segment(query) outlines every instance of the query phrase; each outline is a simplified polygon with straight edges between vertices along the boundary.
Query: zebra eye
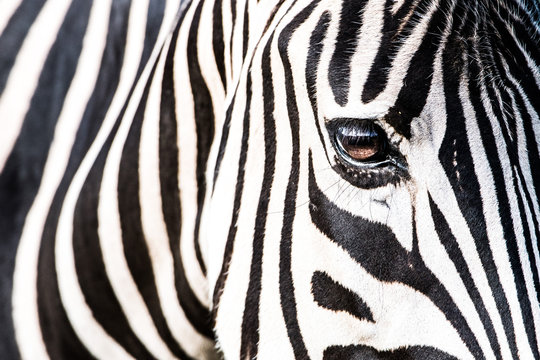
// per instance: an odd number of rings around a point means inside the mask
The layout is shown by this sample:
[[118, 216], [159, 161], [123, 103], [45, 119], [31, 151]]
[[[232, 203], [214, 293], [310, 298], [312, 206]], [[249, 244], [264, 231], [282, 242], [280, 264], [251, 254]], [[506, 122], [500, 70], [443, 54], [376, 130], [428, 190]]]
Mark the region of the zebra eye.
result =
[[386, 159], [388, 144], [388, 140], [383, 129], [369, 120], [349, 120], [336, 126], [334, 132], [334, 140], [338, 153], [346, 160], [354, 165], [360, 165], [363, 163], [374, 163], [383, 161]]
[[390, 184], [396, 184], [409, 179], [408, 166], [405, 156], [390, 141], [385, 130], [372, 119], [344, 118], [335, 118], [326, 121], [326, 126], [331, 144], [335, 150], [334, 157], [335, 162], [332, 167], [341, 177], [356, 187], [367, 189], [374, 188]]

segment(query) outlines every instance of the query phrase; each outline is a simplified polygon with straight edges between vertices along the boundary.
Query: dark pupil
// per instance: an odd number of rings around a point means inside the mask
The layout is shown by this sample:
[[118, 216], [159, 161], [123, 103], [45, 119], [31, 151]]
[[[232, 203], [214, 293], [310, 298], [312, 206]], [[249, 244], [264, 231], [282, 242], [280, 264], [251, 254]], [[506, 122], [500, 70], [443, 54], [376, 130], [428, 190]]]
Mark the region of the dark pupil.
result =
[[372, 124], [361, 124], [364, 126], [353, 126], [349, 125], [338, 128], [336, 134], [336, 139], [344, 152], [354, 160], [363, 161], [379, 160], [382, 155], [384, 155], [385, 145], [385, 138], [382, 132], [383, 130]]

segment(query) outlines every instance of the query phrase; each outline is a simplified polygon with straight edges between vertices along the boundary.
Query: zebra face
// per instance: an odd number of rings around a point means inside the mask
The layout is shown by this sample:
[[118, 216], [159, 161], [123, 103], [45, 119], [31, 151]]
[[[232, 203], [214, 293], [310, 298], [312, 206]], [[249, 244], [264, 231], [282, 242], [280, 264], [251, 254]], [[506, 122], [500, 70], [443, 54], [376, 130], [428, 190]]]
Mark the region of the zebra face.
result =
[[374, 356], [457, 358], [509, 357], [518, 353], [526, 358], [538, 356], [535, 328], [540, 316], [536, 287], [536, 246], [537, 222], [533, 219], [538, 210], [531, 163], [515, 154], [538, 153], [530, 121], [538, 116], [519, 84], [530, 75], [528, 88], [536, 88], [526, 54], [522, 53], [523, 66], [503, 80], [503, 70], [511, 68], [506, 52], [488, 31], [506, 32], [487, 20], [492, 7], [482, 16], [477, 13], [479, 4], [468, 6], [455, 2], [431, 2], [420, 8], [408, 3], [376, 1], [337, 2], [321, 1], [283, 3], [249, 42], [247, 54], [225, 122], [230, 128], [225, 152], [213, 152], [220, 169], [205, 218], [210, 243], [206, 264], [221, 264], [208, 270], [214, 296], [216, 332], [225, 355], [248, 357], [368, 358]]
[[539, 0], [270, 0], [58, 1], [3, 1], [0, 6], [0, 121], [7, 121], [0, 132], [0, 352], [4, 358], [45, 359], [83, 358], [230, 359], [540, 359], [540, 26]]

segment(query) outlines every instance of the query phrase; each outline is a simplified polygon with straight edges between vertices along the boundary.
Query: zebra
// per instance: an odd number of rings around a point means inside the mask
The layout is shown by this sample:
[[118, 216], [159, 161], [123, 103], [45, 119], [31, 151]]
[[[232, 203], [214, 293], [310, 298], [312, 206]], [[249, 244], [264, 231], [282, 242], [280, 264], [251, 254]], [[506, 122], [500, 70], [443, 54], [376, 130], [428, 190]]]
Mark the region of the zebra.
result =
[[540, 116], [540, 4], [535, 0], [230, 0], [138, 1], [118, 0], [26, 1], [5, 3], [0, 19], [0, 118], [4, 125], [0, 148], [1, 292], [2, 352], [9, 358], [100, 358], [497, 359], [539, 359]]

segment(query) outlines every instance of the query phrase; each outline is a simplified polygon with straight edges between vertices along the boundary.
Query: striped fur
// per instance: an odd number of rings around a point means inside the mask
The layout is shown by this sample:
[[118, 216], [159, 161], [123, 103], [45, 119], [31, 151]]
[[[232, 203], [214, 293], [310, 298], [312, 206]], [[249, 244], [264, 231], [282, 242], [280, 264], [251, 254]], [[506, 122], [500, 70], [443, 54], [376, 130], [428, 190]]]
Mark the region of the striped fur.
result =
[[[130, 1], [126, 0], [24, 0], [6, 4], [0, 16], [0, 118], [6, 130], [0, 136], [0, 187], [1, 277], [0, 294], [1, 352], [11, 358], [177, 358], [450, 359], [540, 359], [540, 270], [540, 7], [536, 0], [269, 0]], [[346, 118], [349, 125], [362, 121], [376, 124], [388, 137], [387, 161], [380, 164], [351, 164], [336, 148], [334, 134]]]

